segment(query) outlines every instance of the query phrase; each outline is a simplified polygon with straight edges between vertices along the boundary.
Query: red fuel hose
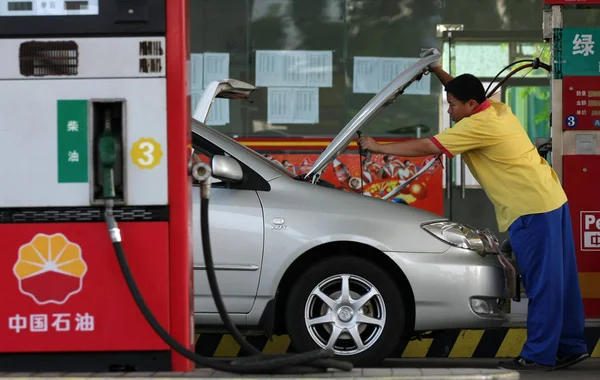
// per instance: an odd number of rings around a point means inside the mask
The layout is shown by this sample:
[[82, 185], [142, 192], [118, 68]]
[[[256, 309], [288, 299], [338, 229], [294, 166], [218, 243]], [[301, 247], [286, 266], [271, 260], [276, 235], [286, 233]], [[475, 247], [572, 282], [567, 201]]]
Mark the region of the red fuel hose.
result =
[[530, 63], [513, 70], [495, 86], [487, 97], [490, 98], [507, 80], [518, 72], [527, 68], [533, 67], [533, 64]]
[[490, 87], [493, 83], [499, 76], [502, 72], [513, 65], [523, 62], [531, 62], [512, 70], [509, 74], [500, 81], [486, 96], [489, 99], [507, 80], [518, 72], [522, 70], [527, 68], [531, 68], [535, 69], [542, 68], [549, 72], [552, 70], [551, 66], [545, 63], [541, 62], [537, 58], [533, 60], [526, 60], [518, 61], [508, 66], [499, 73], [490, 84]]

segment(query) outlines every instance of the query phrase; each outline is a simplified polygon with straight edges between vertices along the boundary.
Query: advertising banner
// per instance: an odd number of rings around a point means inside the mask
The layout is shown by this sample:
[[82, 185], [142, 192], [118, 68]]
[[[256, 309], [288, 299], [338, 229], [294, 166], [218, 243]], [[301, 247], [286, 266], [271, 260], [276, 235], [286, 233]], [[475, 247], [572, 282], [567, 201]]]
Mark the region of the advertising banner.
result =
[[[416, 173], [434, 157], [403, 157], [387, 155], [372, 154], [369, 161], [359, 155], [357, 146], [354, 141], [347, 149], [345, 153], [341, 154], [324, 170], [321, 179], [330, 183], [340, 190], [358, 193], [377, 198], [381, 198], [402, 184]], [[319, 156], [321, 151], [328, 145], [329, 141], [322, 139], [273, 139], [268, 141], [247, 139], [239, 139], [239, 141], [267, 157], [278, 162], [285, 168], [294, 174], [300, 176], [309, 172]], [[443, 190], [441, 161], [439, 161], [389, 201], [408, 204], [412, 206], [430, 211], [442, 216], [444, 212], [443, 197]], [[400, 141], [388, 139], [384, 142]]]
[[[3, 253], [0, 257], [0, 282], [4, 305], [0, 310], [0, 352], [49, 352], [128, 351], [164, 350], [169, 348], [152, 330], [140, 312], [127, 287], [115, 255], [107, 232], [104, 223], [18, 223], [4, 225]], [[168, 224], [164, 222], [124, 222], [119, 225], [124, 237], [123, 245], [132, 273], [149, 307], [162, 326], [169, 326], [169, 289], [159, 284], [168, 284]]]
[[596, 4], [600, 4], [600, 0], [544, 0], [544, 4], [551, 5], [583, 5]]

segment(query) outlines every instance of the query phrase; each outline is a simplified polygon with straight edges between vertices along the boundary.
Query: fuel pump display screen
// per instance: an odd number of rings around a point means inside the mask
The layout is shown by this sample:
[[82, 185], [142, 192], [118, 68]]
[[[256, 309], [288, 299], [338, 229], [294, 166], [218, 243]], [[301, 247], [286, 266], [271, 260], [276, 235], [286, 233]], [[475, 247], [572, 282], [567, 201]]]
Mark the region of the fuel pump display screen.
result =
[[583, 76], [577, 77], [571, 76], [563, 77], [563, 111], [564, 119], [563, 130], [577, 129], [578, 130], [600, 130], [600, 76]]
[[87, 37], [100, 36], [104, 37], [113, 36], [152, 35], [166, 35], [166, 4], [168, 0], [27, 0], [0, 0], [0, 40], [4, 38], [54, 38], [59, 35], [63, 38]]
[[33, 0], [29, 1], [17, 0], [0, 0], [0, 16], [8, 17], [15, 16], [70, 16], [95, 15], [99, 15], [99, 9], [98, 0]]

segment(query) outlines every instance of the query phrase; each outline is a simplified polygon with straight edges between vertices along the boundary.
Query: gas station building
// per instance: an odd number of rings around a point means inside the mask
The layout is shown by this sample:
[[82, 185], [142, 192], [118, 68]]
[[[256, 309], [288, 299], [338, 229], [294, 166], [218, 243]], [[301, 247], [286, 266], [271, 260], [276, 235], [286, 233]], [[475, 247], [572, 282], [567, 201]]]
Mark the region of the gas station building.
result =
[[[600, 72], [599, 49], [600, 0], [229, 0], [109, 1], [82, 1], [0, 1], [0, 47], [19, 55], [11, 57], [0, 49], [0, 83], [7, 98], [10, 123], [0, 123], [0, 149], [21, 153], [31, 139], [54, 142], [22, 153], [23, 157], [7, 165], [6, 181], [17, 185], [0, 196], [0, 230], [11, 253], [1, 260], [8, 303], [18, 306], [0, 312], [1, 322], [9, 325], [0, 334], [0, 365], [26, 368], [29, 355], [60, 355], [63, 350], [79, 353], [105, 351], [104, 363], [113, 363], [108, 351], [128, 352], [124, 359], [185, 372], [193, 368], [191, 355], [228, 357], [240, 355], [240, 346], [229, 333], [199, 332], [194, 324], [194, 245], [201, 244], [190, 227], [192, 177], [201, 183], [201, 199], [210, 192], [209, 175], [200, 153], [192, 152], [191, 116], [202, 107], [202, 94], [219, 88], [226, 96], [215, 99], [206, 124], [279, 164], [298, 177], [307, 174], [335, 137], [376, 94], [422, 59], [423, 49], [436, 48], [441, 52], [443, 69], [454, 77], [468, 72], [480, 78], [488, 91], [505, 78], [492, 97], [509, 105], [533, 143], [556, 171], [569, 198], [591, 357], [600, 357], [600, 205], [596, 195], [600, 176]], [[429, 211], [439, 216], [492, 231], [502, 243], [509, 232], [498, 232], [494, 207], [459, 155], [452, 159], [442, 156], [442, 168], [405, 188], [393, 201]], [[444, 87], [427, 72], [360, 132], [382, 143], [430, 137], [452, 126]], [[521, 288], [521, 302], [510, 303], [511, 324], [495, 330], [463, 330], [408, 342], [395, 351], [398, 357], [515, 357], [526, 339], [527, 298]], [[379, 198], [431, 162], [427, 159], [374, 155], [365, 168], [355, 139], [322, 173], [322, 178], [340, 189]], [[83, 277], [99, 298], [81, 297], [71, 304], [79, 308], [71, 327], [88, 328], [88, 337], [82, 331], [72, 340], [61, 341], [54, 335], [14, 335], [44, 307], [58, 314], [69, 298], [82, 290]], [[70, 283], [60, 283], [56, 296], [29, 276], [41, 267], [55, 270], [59, 258], [70, 249], [73, 253]], [[282, 336], [273, 341], [261, 336], [247, 338], [261, 352], [275, 354], [288, 352], [290, 339]], [[245, 101], [245, 88], [216, 82], [230, 78], [256, 86], [250, 101]], [[95, 312], [114, 325], [110, 330], [92, 329], [89, 324]], [[534, 60], [553, 68], [547, 71], [534, 67], [510, 74], [515, 65]], [[50, 113], [52, 128], [41, 128], [33, 135], [31, 124], [45, 124]], [[56, 3], [65, 4], [58, 18], [36, 16], [51, 16]], [[283, 218], [274, 218], [272, 229], [285, 229]], [[132, 277], [149, 300], [143, 306]], [[89, 11], [90, 18], [74, 17], [75, 9]], [[28, 125], [19, 130], [19, 115], [27, 115]], [[244, 271], [260, 273], [263, 267], [250, 265]], [[23, 168], [44, 168], [28, 177]], [[119, 146], [117, 139], [123, 138], [132, 146]], [[36, 7], [44, 7], [40, 14], [29, 15]], [[47, 51], [70, 55], [57, 58]], [[223, 271], [239, 270], [234, 263]], [[128, 274], [124, 250], [132, 269]], [[27, 99], [41, 108], [24, 105]], [[63, 247], [58, 254], [52, 243]], [[20, 28], [22, 18], [29, 27]]]
[[[331, 140], [367, 101], [399, 72], [417, 60], [423, 48], [436, 47], [443, 53], [443, 68], [453, 76], [468, 73], [478, 76], [485, 84], [505, 77], [511, 71], [503, 68], [519, 61], [536, 58], [550, 65], [552, 46], [544, 38], [544, 0], [429, 0], [407, 1], [367, 0], [192, 0], [190, 6], [192, 81], [192, 107], [201, 93], [200, 74], [239, 78], [262, 87], [254, 94], [256, 103], [217, 100], [215, 114], [208, 124], [264, 154], [276, 159], [298, 175], [305, 172]], [[429, 180], [425, 192], [405, 195], [407, 203], [474, 225], [486, 226], [494, 231], [502, 242], [509, 233], [498, 233], [492, 204], [459, 156]], [[384, 111], [383, 115], [365, 128], [362, 134], [389, 141], [431, 136], [450, 126], [448, 107], [442, 85], [434, 78], [426, 78], [408, 89], [400, 103]], [[547, 147], [551, 136], [552, 82], [544, 70], [524, 70], [511, 77], [495, 94], [494, 98], [508, 104], [526, 129], [531, 140], [537, 147]], [[581, 271], [595, 273], [582, 276], [584, 297], [594, 304], [590, 317], [600, 318], [600, 304], [595, 304], [600, 286], [600, 261], [590, 258], [589, 265], [580, 267]], [[600, 9], [570, 9], [566, 6], [562, 14], [564, 28], [594, 28], [600, 21]], [[303, 77], [287, 77], [284, 71], [307, 57], [308, 52], [316, 53], [310, 62], [324, 70], [328, 80], [312, 85]], [[339, 185], [340, 171], [360, 172], [356, 145], [351, 144], [334, 167], [324, 173], [330, 181]], [[577, 45], [582, 58], [596, 49], [593, 43]], [[599, 112], [580, 108], [582, 98], [573, 100], [569, 112]], [[566, 185], [574, 191], [587, 180], [578, 178]], [[302, 97], [293, 94], [303, 88], [307, 90]], [[412, 159], [417, 166], [422, 162]]]
[[[485, 85], [496, 78], [504, 78], [510, 70], [500, 71], [518, 60], [538, 58], [548, 64], [551, 47], [542, 40], [543, 0], [420, 0], [416, 1], [358, 0], [191, 0], [190, 5], [190, 21], [192, 76], [192, 107], [196, 104], [202, 90], [200, 75], [209, 76], [238, 78], [261, 87], [255, 94], [255, 104], [220, 99], [208, 124], [261, 152], [275, 157], [297, 173], [317, 156], [340, 130], [381, 87], [418, 58], [422, 48], [437, 47], [442, 52], [444, 69], [452, 75], [471, 73], [481, 78]], [[368, 125], [362, 134], [390, 140], [432, 136], [450, 125], [443, 89], [439, 81], [427, 77], [403, 94], [402, 102], [386, 110], [382, 116]], [[458, 156], [427, 190], [427, 196], [407, 200], [437, 213], [475, 225], [487, 226], [497, 233], [492, 205]], [[496, 92], [496, 98], [507, 103], [519, 118], [535, 144], [542, 145], [550, 136], [550, 83], [544, 70], [527, 70], [514, 75], [508, 83]], [[282, 78], [285, 68], [301, 60], [308, 51], [319, 53], [314, 62], [328, 71], [327, 81], [311, 87], [303, 78]], [[600, 20], [600, 9], [582, 10], [564, 9], [564, 24], [585, 28], [595, 26]], [[341, 156], [339, 161], [351, 170], [358, 169], [357, 156]], [[304, 87], [310, 91], [300, 98], [294, 97], [293, 92]], [[347, 154], [356, 153], [356, 145], [350, 145]], [[294, 114], [295, 107], [302, 107], [302, 114]], [[507, 234], [499, 234], [501, 241]]]

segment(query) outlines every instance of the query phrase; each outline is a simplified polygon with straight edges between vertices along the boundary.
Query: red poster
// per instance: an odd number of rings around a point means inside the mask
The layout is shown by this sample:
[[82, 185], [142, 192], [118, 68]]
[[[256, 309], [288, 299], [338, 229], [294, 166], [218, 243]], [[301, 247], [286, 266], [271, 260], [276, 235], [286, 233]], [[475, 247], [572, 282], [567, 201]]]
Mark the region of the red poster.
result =
[[600, 77], [596, 76], [586, 77], [575, 77], [572, 76], [563, 78], [563, 130], [575, 129], [582, 130], [600, 130]]
[[[323, 172], [322, 179], [331, 183], [343, 191], [362, 193], [366, 196], [381, 198], [403, 183], [430, 161], [434, 157], [412, 157], [408, 158], [373, 154], [368, 163], [363, 155], [362, 171], [356, 142], [351, 142], [347, 148], [345, 154], [340, 154]], [[322, 151], [327, 147], [331, 140], [322, 138], [275, 138], [255, 139], [249, 138], [237, 140], [264, 155], [279, 162], [290, 171], [297, 175], [306, 174], [312, 167]], [[415, 207], [427, 210], [440, 215], [444, 215], [443, 185], [442, 181], [443, 171], [439, 159], [429, 170], [420, 176], [390, 201], [405, 203]], [[383, 143], [407, 140], [405, 139], [377, 139]]]
[[544, 0], [544, 4], [555, 5], [576, 5], [595, 4], [600, 4], [600, 0]]
[[[0, 353], [21, 352], [65, 352], [143, 350], [167, 350], [168, 346], [159, 338], [142, 316], [129, 291], [121, 271], [104, 223], [4, 224], [2, 254], [0, 258], [0, 278], [3, 306], [0, 310]], [[123, 247], [133, 275], [147, 304], [163, 327], [169, 329], [168, 224], [163, 222], [133, 223], [121, 222], [120, 226], [123, 237]]]
[[[332, 164], [327, 167], [321, 178], [344, 190], [359, 193], [377, 198], [381, 198], [415, 174], [415, 173], [433, 157], [421, 158], [404, 158], [392, 156], [373, 155], [370, 162], [363, 162], [362, 175], [359, 156], [355, 154], [344, 154], [337, 157]], [[428, 172], [424, 173], [396, 196], [393, 201], [406, 203], [441, 215], [443, 211], [443, 201], [441, 169], [435, 164]], [[319, 155], [315, 154], [273, 154], [268, 155], [283, 164], [287, 169], [297, 174], [305, 174], [312, 166]]]

